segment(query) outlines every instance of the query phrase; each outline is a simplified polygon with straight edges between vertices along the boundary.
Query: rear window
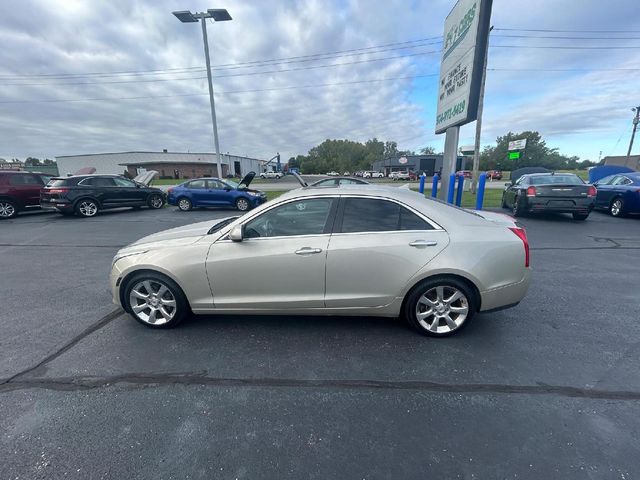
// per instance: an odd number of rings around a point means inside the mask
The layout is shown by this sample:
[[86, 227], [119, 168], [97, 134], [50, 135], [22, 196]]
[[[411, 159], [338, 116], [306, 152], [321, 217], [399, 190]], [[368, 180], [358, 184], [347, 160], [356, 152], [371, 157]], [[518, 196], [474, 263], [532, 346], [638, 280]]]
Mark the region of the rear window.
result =
[[68, 184], [66, 179], [52, 179], [47, 185], [47, 186], [52, 187], [60, 187], [65, 186]]
[[584, 183], [580, 178], [574, 175], [546, 175], [542, 176], [535, 176], [529, 177], [529, 181], [530, 185], [560, 184], [583, 185]]

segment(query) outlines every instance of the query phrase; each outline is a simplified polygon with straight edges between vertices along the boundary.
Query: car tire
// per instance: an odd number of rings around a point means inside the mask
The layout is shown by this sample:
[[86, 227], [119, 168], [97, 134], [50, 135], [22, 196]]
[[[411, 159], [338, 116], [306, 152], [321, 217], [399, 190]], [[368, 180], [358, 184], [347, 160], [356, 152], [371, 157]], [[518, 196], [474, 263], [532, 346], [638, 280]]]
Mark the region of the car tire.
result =
[[188, 211], [192, 210], [193, 206], [191, 201], [187, 198], [183, 197], [178, 199], [177, 204], [179, 210], [184, 211]]
[[410, 291], [404, 306], [404, 315], [411, 327], [428, 336], [441, 337], [453, 335], [470, 323], [477, 311], [477, 301], [473, 290], [464, 282], [455, 277], [445, 276], [440, 276], [423, 281]]
[[18, 213], [18, 206], [13, 202], [9, 200], [0, 200], [0, 219], [10, 219], [16, 217]]
[[611, 215], [615, 217], [623, 217], [624, 215], [624, 202], [622, 198], [618, 197], [617, 197], [612, 200], [608, 210]]
[[524, 213], [520, 200], [518, 196], [515, 196], [513, 202], [512, 213], [514, 217], [519, 217], [523, 215]]
[[509, 208], [508, 207], [505, 200], [505, 196], [503, 193], [501, 201], [501, 208], [505, 209]]
[[164, 207], [164, 198], [159, 194], [152, 194], [148, 197], [147, 202], [147, 204], [149, 208], [154, 209], [159, 209]]
[[247, 211], [249, 210], [251, 205], [250, 204], [249, 200], [243, 197], [241, 197], [237, 199], [235, 203], [236, 207], [239, 211]]
[[584, 214], [578, 213], [573, 213], [572, 215], [574, 220], [580, 221], [584, 221], [585, 220], [589, 217], [589, 213]]
[[180, 287], [171, 279], [161, 274], [153, 272], [142, 272], [133, 276], [124, 287], [122, 298], [123, 308], [138, 322], [150, 328], [172, 328], [178, 325], [186, 318], [192, 314], [186, 297]]
[[92, 199], [86, 198], [84, 199], [80, 199], [76, 204], [75, 209], [75, 213], [82, 217], [86, 218], [90, 218], [96, 216], [99, 210], [98, 202]]

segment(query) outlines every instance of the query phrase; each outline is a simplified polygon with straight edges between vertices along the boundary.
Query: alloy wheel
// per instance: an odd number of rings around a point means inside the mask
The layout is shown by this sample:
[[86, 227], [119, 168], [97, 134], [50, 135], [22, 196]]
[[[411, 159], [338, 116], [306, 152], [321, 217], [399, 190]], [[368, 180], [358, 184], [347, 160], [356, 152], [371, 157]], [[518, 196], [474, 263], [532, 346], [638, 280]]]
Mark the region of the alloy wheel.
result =
[[421, 326], [430, 332], [439, 334], [450, 333], [459, 328], [463, 324], [467, 317], [469, 312], [469, 302], [465, 294], [454, 286], [437, 286], [427, 290], [424, 294], [420, 296], [416, 305], [416, 317]]
[[181, 199], [179, 202], [178, 206], [180, 210], [186, 211], [190, 209], [191, 207], [191, 202], [187, 199]]
[[163, 206], [164, 202], [162, 198], [158, 195], [155, 195], [151, 197], [150, 204], [152, 208], [157, 209], [161, 208]]
[[144, 280], [135, 284], [131, 290], [129, 296], [129, 303], [133, 314], [143, 322], [152, 325], [162, 325], [168, 323], [175, 316], [176, 310], [176, 299], [174, 294], [168, 286], [161, 282], [155, 279], [153, 280]]
[[622, 210], [623, 205], [621, 200], [620, 199], [616, 199], [611, 205], [610, 210], [612, 215], [615, 216], [619, 216]]
[[238, 210], [243, 211], [247, 210], [249, 208], [249, 204], [247, 200], [242, 198], [241, 198], [237, 200], [236, 205], [238, 209]]
[[0, 202], [0, 217], [5, 218], [10, 218], [15, 215], [16, 211], [14, 205], [8, 202]]
[[98, 208], [94, 201], [82, 201], [79, 206], [79, 210], [82, 215], [87, 217], [91, 217], [96, 215]]

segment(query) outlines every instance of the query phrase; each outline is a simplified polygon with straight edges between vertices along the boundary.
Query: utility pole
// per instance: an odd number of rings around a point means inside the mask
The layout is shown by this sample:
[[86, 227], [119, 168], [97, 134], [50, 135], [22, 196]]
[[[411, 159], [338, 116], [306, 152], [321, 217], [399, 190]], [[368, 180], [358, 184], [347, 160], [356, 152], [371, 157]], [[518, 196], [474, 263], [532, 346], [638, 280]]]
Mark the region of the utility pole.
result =
[[209, 51], [206, 23], [207, 19], [212, 19], [215, 21], [228, 21], [232, 19], [230, 15], [226, 9], [209, 9], [205, 12], [193, 13], [189, 11], [177, 11], [173, 13], [182, 23], [194, 23], [201, 22], [206, 66], [207, 71], [208, 87], [210, 102], [212, 123], [216, 156], [217, 173], [219, 178], [223, 178], [222, 165], [219, 144], [215, 106]]
[[[473, 168], [471, 188], [471, 193], [476, 194], [477, 185], [479, 174], [479, 161], [481, 137], [482, 120], [484, 99], [485, 85], [488, 60], [489, 42], [489, 37], [488, 35], [484, 55], [484, 59], [479, 98], [476, 126], [473, 163]], [[489, 30], [489, 34], [493, 29], [492, 25]]]
[[629, 146], [627, 154], [627, 162], [628, 162], [631, 154], [632, 148], [634, 141], [635, 134], [637, 129], [637, 126], [640, 121], [640, 106], [631, 109], [635, 112], [635, 116], [633, 120], [633, 128], [632, 132]]

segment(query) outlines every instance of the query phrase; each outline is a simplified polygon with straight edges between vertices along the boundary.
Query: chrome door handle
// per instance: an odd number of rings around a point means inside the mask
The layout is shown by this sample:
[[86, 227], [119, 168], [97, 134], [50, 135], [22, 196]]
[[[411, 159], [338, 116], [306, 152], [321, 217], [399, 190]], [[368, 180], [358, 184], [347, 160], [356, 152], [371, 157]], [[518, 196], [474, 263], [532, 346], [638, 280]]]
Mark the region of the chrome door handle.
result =
[[416, 240], [410, 243], [409, 242], [409, 246], [416, 247], [424, 247], [435, 246], [437, 245], [437, 241], [433, 240]]
[[322, 252], [322, 249], [318, 248], [304, 247], [294, 252], [297, 255], [302, 255], [317, 254]]

